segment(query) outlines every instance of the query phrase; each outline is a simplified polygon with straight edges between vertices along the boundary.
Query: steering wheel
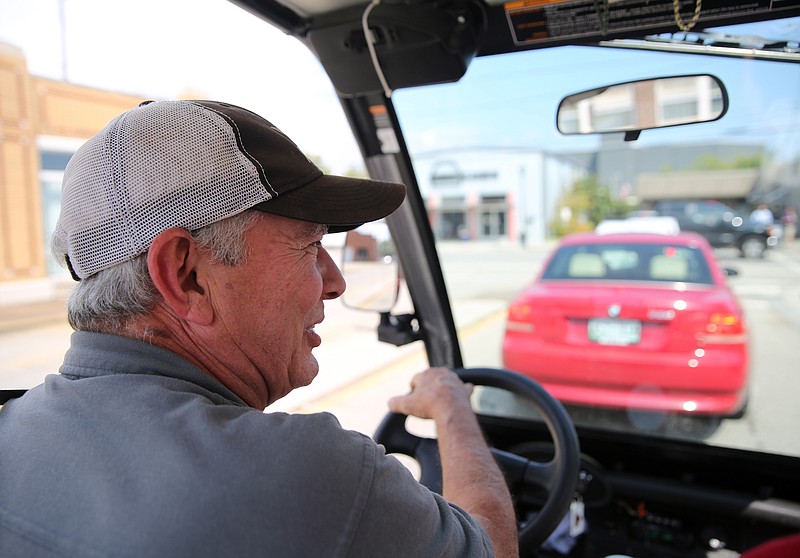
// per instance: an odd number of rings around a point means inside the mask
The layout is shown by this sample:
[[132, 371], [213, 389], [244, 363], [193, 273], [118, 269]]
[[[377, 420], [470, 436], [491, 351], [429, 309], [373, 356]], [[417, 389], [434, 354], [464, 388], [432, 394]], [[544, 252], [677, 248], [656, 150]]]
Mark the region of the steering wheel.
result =
[[[545, 541], [562, 520], [572, 500], [580, 469], [580, 451], [577, 435], [569, 415], [559, 401], [554, 398], [536, 381], [504, 369], [482, 368], [454, 369], [464, 383], [501, 388], [527, 399], [541, 415], [552, 439], [554, 447], [553, 458], [547, 462], [534, 461], [494, 448], [490, 449], [503, 472], [512, 494], [523, 486], [533, 486], [547, 495], [544, 505], [536, 517], [521, 528], [518, 535], [520, 555], [531, 554]], [[384, 418], [374, 436], [375, 441], [385, 446], [387, 453], [399, 453], [412, 457], [419, 463], [421, 475], [420, 482], [433, 491], [442, 494], [442, 475], [437, 443], [435, 439], [422, 438], [408, 432], [405, 425], [407, 415], [390, 412]]]

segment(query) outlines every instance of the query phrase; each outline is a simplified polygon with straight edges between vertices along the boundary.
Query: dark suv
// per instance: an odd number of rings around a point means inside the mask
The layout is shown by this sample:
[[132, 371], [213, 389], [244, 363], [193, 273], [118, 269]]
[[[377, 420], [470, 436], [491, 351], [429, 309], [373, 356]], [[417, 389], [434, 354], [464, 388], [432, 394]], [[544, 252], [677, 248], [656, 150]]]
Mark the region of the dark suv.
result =
[[721, 202], [710, 200], [662, 200], [654, 203], [651, 208], [659, 215], [676, 217], [681, 230], [697, 232], [707, 239], [713, 247], [737, 247], [742, 257], [755, 258], [762, 258], [767, 248], [778, 244], [771, 228], [751, 221], [746, 217], [741, 216], [731, 208]]

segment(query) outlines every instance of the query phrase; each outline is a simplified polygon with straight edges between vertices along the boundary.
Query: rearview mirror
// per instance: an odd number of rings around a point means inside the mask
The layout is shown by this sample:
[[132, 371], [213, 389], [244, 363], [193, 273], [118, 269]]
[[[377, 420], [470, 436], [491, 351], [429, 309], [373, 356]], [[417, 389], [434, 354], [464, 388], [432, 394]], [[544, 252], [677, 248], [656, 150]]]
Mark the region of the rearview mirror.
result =
[[350, 308], [381, 312], [389, 312], [397, 301], [399, 290], [399, 266], [394, 247], [388, 227], [384, 222], [372, 222], [348, 232], [345, 241], [341, 269], [347, 284], [343, 297], [344, 304]]
[[687, 75], [641, 80], [610, 85], [570, 95], [560, 102], [557, 113], [557, 129], [565, 135], [626, 132], [625, 141], [635, 140], [642, 130], [684, 125], [718, 120], [726, 113], [728, 106], [727, 90], [719, 79], [710, 75]]

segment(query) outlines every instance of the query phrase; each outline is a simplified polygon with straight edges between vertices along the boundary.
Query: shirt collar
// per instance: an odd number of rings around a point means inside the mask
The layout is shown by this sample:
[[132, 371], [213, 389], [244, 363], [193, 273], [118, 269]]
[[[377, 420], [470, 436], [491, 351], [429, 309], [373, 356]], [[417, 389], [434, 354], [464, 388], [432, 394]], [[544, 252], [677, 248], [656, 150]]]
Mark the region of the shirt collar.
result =
[[214, 378], [182, 357], [166, 349], [134, 339], [110, 334], [78, 331], [72, 333], [70, 347], [59, 370], [62, 376], [76, 379], [118, 374], [155, 375], [179, 379], [198, 385], [213, 394], [216, 403], [232, 403], [243, 406], [247, 406], [242, 399]]

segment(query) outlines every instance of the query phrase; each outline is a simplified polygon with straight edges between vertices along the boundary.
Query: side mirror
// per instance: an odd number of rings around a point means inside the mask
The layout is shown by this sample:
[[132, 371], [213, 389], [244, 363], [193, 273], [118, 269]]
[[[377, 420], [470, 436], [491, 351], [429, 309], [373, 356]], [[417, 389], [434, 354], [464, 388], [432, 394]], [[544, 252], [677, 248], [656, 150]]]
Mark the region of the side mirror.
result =
[[347, 287], [343, 295], [343, 303], [349, 308], [385, 313], [389, 312], [396, 303], [399, 292], [400, 269], [393, 242], [387, 225], [383, 222], [367, 223], [352, 231], [347, 232], [342, 255], [341, 269], [347, 283]]
[[624, 132], [626, 141], [636, 140], [642, 130], [653, 129], [719, 120], [728, 110], [728, 95], [723, 83], [714, 76], [704, 74], [656, 78], [622, 83], [600, 87], [567, 96], [560, 102], [557, 113], [557, 128], [563, 135], [592, 134]]

